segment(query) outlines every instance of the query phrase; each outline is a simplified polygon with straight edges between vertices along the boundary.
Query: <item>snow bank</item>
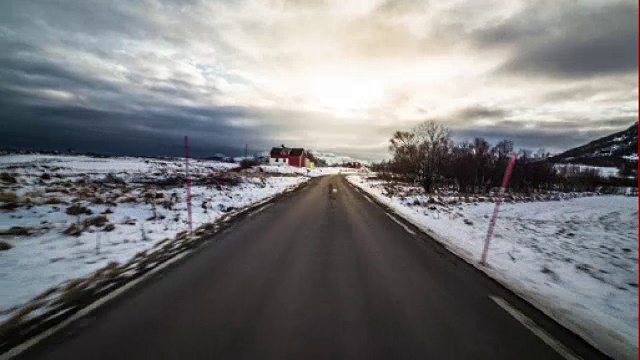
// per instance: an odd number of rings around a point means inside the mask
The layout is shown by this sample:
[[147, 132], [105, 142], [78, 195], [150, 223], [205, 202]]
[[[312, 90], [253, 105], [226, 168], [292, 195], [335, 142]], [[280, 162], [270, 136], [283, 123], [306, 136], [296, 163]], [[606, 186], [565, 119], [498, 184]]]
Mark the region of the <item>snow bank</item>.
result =
[[492, 203], [459, 204], [450, 206], [413, 206], [418, 203], [426, 203], [421, 195], [387, 197], [380, 181], [374, 181], [358, 176], [349, 176], [348, 180], [433, 236], [455, 253], [527, 299], [546, 313], [577, 333], [610, 356], [628, 359], [637, 358], [638, 314], [637, 262], [638, 258], [638, 217], [637, 197], [605, 196], [577, 198], [561, 201], [503, 204], [490, 248], [487, 268], [478, 265], [490, 217], [494, 207]]

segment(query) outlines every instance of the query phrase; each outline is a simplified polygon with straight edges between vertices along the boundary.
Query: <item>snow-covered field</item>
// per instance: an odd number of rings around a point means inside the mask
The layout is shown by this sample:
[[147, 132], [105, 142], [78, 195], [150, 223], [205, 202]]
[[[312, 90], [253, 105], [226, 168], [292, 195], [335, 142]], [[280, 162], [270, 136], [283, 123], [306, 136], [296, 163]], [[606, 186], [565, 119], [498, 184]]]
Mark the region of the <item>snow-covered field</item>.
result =
[[[503, 204], [489, 251], [488, 268], [480, 267], [491, 276], [529, 300], [542, 310], [579, 334], [604, 352], [616, 358], [637, 358], [638, 320], [638, 197], [612, 196], [589, 196], [557, 201], [546, 201]], [[383, 182], [359, 176], [349, 176], [348, 180], [427, 232], [454, 252], [476, 266], [480, 258], [490, 218], [495, 205], [488, 202], [476, 203], [436, 204], [419, 191], [400, 193], [389, 196]]]
[[598, 176], [606, 178], [609, 177], [619, 177], [619, 169], [615, 167], [602, 167], [585, 165], [563, 164], [556, 164], [554, 165], [557, 170], [570, 169], [576, 169], [580, 171], [597, 171]]
[[[12, 315], [11, 308], [24, 303], [46, 290], [67, 280], [85, 276], [113, 262], [124, 263], [138, 253], [151, 248], [157, 243], [187, 229], [186, 193], [183, 160], [164, 160], [133, 158], [95, 158], [80, 156], [15, 155], [0, 157], [0, 239], [12, 248], [0, 252], [0, 321]], [[191, 161], [191, 172], [193, 176], [193, 227], [215, 220], [232, 211], [260, 201], [297, 186], [309, 178], [298, 174], [233, 173], [228, 171], [238, 165], [208, 161]]]
[[[158, 172], [184, 171], [184, 159], [167, 160], [130, 157], [108, 158], [98, 158], [85, 156], [53, 155], [31, 154], [27, 155], [8, 155], [0, 156], [0, 172], [18, 172], [22, 174], [40, 174], [44, 171], [68, 175], [85, 173], [92, 174], [121, 173], [131, 175], [141, 175]], [[218, 171], [235, 168], [239, 164], [190, 159], [191, 170], [195, 172], [208, 171]]]

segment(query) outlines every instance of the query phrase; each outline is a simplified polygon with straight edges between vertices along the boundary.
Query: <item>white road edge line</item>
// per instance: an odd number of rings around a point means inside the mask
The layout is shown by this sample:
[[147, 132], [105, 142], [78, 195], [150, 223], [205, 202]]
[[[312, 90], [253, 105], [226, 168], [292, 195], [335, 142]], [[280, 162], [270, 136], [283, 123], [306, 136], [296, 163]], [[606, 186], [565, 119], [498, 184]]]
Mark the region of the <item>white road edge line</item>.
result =
[[496, 296], [490, 295], [489, 297], [508, 313], [512, 316], [533, 333], [564, 358], [568, 360], [581, 360], [582, 358], [578, 356], [568, 348], [545, 331], [536, 323], [521, 312], [513, 307], [508, 302], [501, 298]]
[[[401, 226], [406, 232], [412, 235], [416, 235], [417, 234], [413, 231], [403, 223], [390, 214], [385, 211], [385, 214], [395, 222]], [[371, 203], [375, 205], [375, 202], [370, 199], [365, 193], [365, 192], [352, 184], [349, 184], [352, 186], [358, 191]]]
[[416, 235], [416, 233], [409, 228], [404, 224], [398, 220], [393, 216], [388, 213], [385, 212], [385, 214], [395, 222], [401, 226], [407, 232], [413, 235]]
[[160, 265], [138, 278], [124, 285], [103, 297], [98, 299], [89, 305], [80, 310], [69, 318], [65, 320], [61, 323], [22, 343], [16, 346], [3, 354], [0, 354], [0, 360], [8, 360], [18, 355], [66, 327], [77, 320], [89, 314], [94, 310], [128, 290], [149, 277], [186, 256], [192, 252], [192, 250], [187, 250]]
[[249, 214], [249, 216], [251, 216], [255, 215], [264, 210], [272, 205], [273, 204], [269, 203], [261, 207]]

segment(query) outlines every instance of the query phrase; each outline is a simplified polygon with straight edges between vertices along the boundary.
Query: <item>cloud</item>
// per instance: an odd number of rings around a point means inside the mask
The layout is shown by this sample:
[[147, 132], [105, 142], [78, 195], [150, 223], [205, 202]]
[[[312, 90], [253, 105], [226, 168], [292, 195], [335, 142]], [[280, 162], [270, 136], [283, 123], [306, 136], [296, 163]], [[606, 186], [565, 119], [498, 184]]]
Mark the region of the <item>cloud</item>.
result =
[[452, 115], [453, 118], [457, 118], [465, 120], [470, 120], [486, 118], [502, 118], [508, 115], [510, 113], [506, 110], [497, 108], [490, 108], [483, 106], [479, 105], [475, 105], [463, 109], [456, 112]]
[[519, 138], [523, 144], [563, 147], [585, 136], [626, 127], [625, 120], [637, 117], [637, 5], [631, 2], [503, 1], [496, 0], [444, 2], [420, 0], [348, 2], [333, 0], [287, 1], [189, 1], [143, 0], [136, 2], [0, 2], [0, 136], [6, 146], [65, 148], [148, 155], [181, 154], [182, 135], [192, 135], [195, 152], [241, 152], [246, 142], [258, 150], [282, 143], [372, 158], [385, 156], [389, 136], [397, 129], [409, 129], [421, 121], [435, 118], [458, 134]]
[[632, 73], [637, 71], [638, 57], [638, 2], [616, 1], [608, 2], [601, 6], [560, 2], [537, 1], [518, 14], [495, 26], [488, 27], [478, 32], [476, 39], [480, 44], [493, 46], [510, 45], [514, 47], [513, 54], [499, 70], [508, 73], [576, 78], [618, 74]]

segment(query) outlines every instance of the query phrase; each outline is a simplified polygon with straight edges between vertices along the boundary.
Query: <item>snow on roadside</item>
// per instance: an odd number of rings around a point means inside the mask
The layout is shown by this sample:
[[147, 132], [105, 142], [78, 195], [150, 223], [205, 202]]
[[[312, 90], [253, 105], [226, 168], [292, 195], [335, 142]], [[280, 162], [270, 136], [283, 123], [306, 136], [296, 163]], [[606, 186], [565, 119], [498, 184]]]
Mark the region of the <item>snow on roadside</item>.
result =
[[253, 173], [285, 174], [292, 175], [304, 175], [312, 177], [316, 177], [326, 175], [338, 174], [342, 173], [343, 174], [363, 172], [365, 170], [359, 170], [350, 168], [338, 167], [321, 167], [306, 169], [308, 168], [302, 168], [285, 165], [260, 165], [244, 170], [244, 172]]
[[638, 210], [636, 197], [614, 196], [582, 197], [561, 201], [503, 204], [488, 257], [489, 268], [479, 267], [477, 263], [480, 257], [490, 217], [495, 205], [491, 203], [416, 206], [412, 204], [427, 203], [419, 194], [402, 198], [397, 196], [387, 197], [380, 181], [349, 175], [348, 180], [433, 236], [455, 253], [523, 296], [542, 310], [614, 358], [637, 358], [638, 318], [638, 266]]
[[[4, 289], [0, 301], [0, 322], [10, 316], [12, 307], [25, 303], [42, 292], [67, 280], [85, 276], [112, 262], [124, 263], [138, 253], [152, 248], [157, 243], [187, 229], [186, 190], [182, 185], [154, 185], [153, 181], [160, 181], [170, 178], [177, 172], [158, 171], [167, 168], [180, 169], [183, 161], [160, 161], [137, 158], [112, 158], [108, 159], [83, 157], [27, 155], [0, 157], [0, 174], [10, 172], [16, 179], [0, 180], [0, 195], [17, 194], [17, 208], [0, 210], [0, 240], [12, 246], [9, 250], [0, 251], [0, 289]], [[251, 205], [293, 188], [310, 179], [302, 176], [259, 176], [234, 174], [230, 180], [239, 179], [239, 183], [203, 185], [195, 185], [192, 190], [193, 216], [193, 227], [214, 221], [231, 211]], [[194, 162], [193, 169], [202, 174], [193, 178], [202, 180], [219, 170], [229, 169], [226, 163]], [[65, 230], [103, 216], [107, 218], [105, 224], [86, 226], [78, 236], [66, 235]], [[90, 210], [90, 214], [69, 215], [64, 211], [74, 204]], [[101, 183], [114, 173], [118, 174], [120, 183]], [[11, 229], [17, 227], [27, 230], [29, 235], [11, 235]], [[122, 179], [142, 179], [147, 182], [133, 183]], [[7, 200], [0, 199], [0, 205], [8, 205]]]

